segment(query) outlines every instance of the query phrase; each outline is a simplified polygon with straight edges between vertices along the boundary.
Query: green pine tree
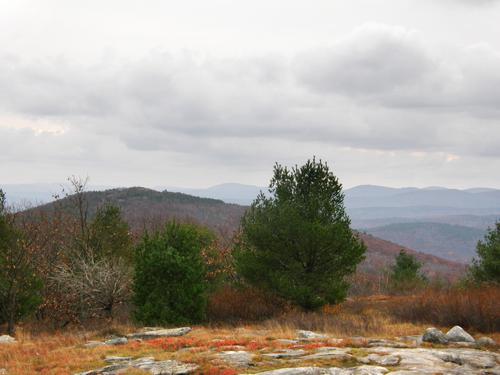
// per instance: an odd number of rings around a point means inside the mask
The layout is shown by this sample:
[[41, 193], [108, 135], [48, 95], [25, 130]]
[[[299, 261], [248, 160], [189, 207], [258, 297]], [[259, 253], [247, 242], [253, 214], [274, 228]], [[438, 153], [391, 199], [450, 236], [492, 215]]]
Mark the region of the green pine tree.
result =
[[15, 334], [15, 326], [18, 321], [35, 311], [35, 310], [41, 302], [41, 296], [40, 291], [42, 287], [41, 281], [36, 274], [33, 262], [33, 254], [30, 254], [30, 247], [20, 230], [15, 227], [12, 215], [7, 213], [5, 195], [0, 188], [0, 324], [7, 323], [7, 330], [10, 335]]
[[477, 245], [477, 258], [474, 259], [471, 268], [471, 272], [473, 279], [479, 282], [492, 282], [500, 284], [500, 222], [497, 222], [494, 228], [490, 228], [483, 241], [479, 241]]
[[405, 250], [401, 250], [395, 259], [395, 263], [392, 267], [390, 277], [390, 286], [393, 291], [401, 292], [405, 291], [410, 292], [426, 284], [428, 279], [421, 273], [422, 264], [412, 255], [405, 252]]
[[269, 189], [270, 196], [266, 197], [263, 193], [258, 196], [242, 219], [240, 241], [235, 252], [237, 270], [249, 283], [270, 291], [309, 310], [316, 309], [327, 303], [337, 303], [345, 299], [348, 289], [347, 276], [353, 273], [357, 265], [364, 259], [365, 246], [350, 229], [350, 221], [344, 209], [342, 186], [330, 170], [327, 164], [314, 158], [301, 167], [294, 166], [291, 170], [276, 163]]

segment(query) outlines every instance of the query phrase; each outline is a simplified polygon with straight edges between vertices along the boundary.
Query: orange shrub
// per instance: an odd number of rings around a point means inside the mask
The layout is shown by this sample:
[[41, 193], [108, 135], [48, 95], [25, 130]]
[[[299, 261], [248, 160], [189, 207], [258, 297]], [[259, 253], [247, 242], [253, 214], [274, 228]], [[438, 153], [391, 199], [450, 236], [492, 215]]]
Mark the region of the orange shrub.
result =
[[213, 323], [230, 323], [251, 322], [260, 321], [277, 315], [283, 312], [286, 306], [284, 302], [275, 297], [253, 288], [237, 288], [229, 286], [224, 286], [212, 294], [209, 298], [207, 313], [209, 321]]
[[420, 294], [406, 298], [398, 299], [397, 303], [389, 303], [387, 307], [390, 313], [398, 319], [411, 322], [428, 323], [443, 326], [448, 326], [459, 325], [466, 329], [471, 329], [482, 332], [498, 332], [500, 328], [500, 286], [489, 285], [491, 286], [472, 287], [465, 289], [433, 290], [427, 290]]
[[236, 375], [239, 373], [236, 370], [228, 368], [211, 368], [206, 371], [206, 374], [209, 375]]

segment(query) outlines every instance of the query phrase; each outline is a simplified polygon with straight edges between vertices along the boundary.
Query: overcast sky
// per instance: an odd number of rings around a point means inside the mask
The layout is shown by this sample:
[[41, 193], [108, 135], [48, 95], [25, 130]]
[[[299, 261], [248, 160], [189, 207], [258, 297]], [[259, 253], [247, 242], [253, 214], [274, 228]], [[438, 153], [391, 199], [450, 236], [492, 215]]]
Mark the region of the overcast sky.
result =
[[115, 0], [0, 0], [0, 183], [63, 182], [68, 175], [88, 175], [92, 185], [122, 185], [203, 187], [225, 182], [267, 185], [274, 163], [299, 164], [314, 155], [328, 161], [346, 187], [363, 184], [398, 186], [500, 187], [500, 0], [181, 0]]

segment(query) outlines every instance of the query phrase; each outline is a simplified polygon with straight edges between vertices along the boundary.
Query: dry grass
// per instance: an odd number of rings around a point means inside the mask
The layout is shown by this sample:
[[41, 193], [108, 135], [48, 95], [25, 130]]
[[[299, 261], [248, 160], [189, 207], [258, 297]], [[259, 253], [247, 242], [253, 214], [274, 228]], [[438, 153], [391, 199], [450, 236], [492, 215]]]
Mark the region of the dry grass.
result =
[[[28, 329], [18, 331], [18, 343], [0, 346], [0, 368], [6, 368], [9, 374], [15, 375], [28, 374], [69, 374], [105, 366], [105, 356], [127, 356], [138, 357], [151, 356], [158, 360], [172, 359], [199, 364], [200, 374], [221, 375], [236, 375], [238, 371], [217, 360], [217, 352], [242, 348], [260, 355], [264, 352], [287, 348], [301, 348], [310, 352], [322, 346], [346, 346], [353, 347], [361, 345], [364, 340], [354, 339], [355, 336], [388, 338], [421, 334], [425, 328], [432, 325], [445, 330], [459, 323], [476, 335], [485, 324], [492, 338], [500, 342], [500, 336], [498, 332], [500, 295], [497, 289], [484, 288], [480, 290], [458, 291], [429, 291], [422, 295], [414, 296], [375, 296], [352, 299], [336, 307], [326, 307], [322, 312], [310, 313], [292, 310], [259, 323], [235, 326], [233, 322], [225, 326], [220, 324], [209, 327], [196, 327], [188, 336], [140, 342], [133, 342], [120, 346], [106, 346], [89, 349], [82, 345], [89, 340], [101, 340], [112, 335], [124, 335], [136, 329], [132, 326], [122, 325], [112, 325], [99, 329], [50, 334], [46, 333], [30, 334]], [[282, 344], [275, 339], [295, 339], [297, 329], [302, 329], [325, 332], [343, 341], [331, 340], [317, 340], [308, 344]], [[143, 372], [133, 370], [129, 374], [139, 374]]]
[[213, 293], [209, 299], [207, 312], [209, 321], [213, 324], [240, 324], [243, 322], [256, 322], [279, 315], [286, 309], [286, 304], [275, 297], [251, 287], [237, 288], [230, 286], [225, 286]]
[[425, 323], [444, 326], [458, 325], [476, 332], [491, 333], [500, 331], [500, 286], [482, 286], [476, 288], [441, 290], [428, 290], [418, 295], [399, 299], [388, 304], [388, 311], [399, 320], [420, 323]]

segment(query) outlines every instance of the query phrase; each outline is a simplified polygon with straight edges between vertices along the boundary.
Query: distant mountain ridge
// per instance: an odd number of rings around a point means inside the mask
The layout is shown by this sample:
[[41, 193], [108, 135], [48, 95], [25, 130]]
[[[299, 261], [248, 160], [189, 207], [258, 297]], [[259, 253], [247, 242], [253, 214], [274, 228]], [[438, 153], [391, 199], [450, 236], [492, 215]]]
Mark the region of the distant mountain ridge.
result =
[[396, 223], [383, 226], [366, 229], [365, 231], [375, 236], [415, 249], [425, 249], [426, 254], [427, 252], [445, 259], [454, 260], [466, 263], [470, 262], [475, 255], [475, 249], [477, 242], [483, 238], [485, 234], [484, 230], [464, 226], [430, 222], [416, 222], [412, 223]]
[[[500, 211], [500, 189], [489, 188], [451, 189], [443, 187], [434, 187], [420, 188], [410, 187], [396, 188], [373, 185], [361, 185], [343, 190], [346, 196], [345, 204], [348, 208], [413, 207], [448, 207], [458, 209], [494, 209]], [[156, 186], [153, 190], [162, 191], [178, 192], [201, 197], [219, 199], [229, 203], [234, 203], [244, 205], [249, 205], [261, 191], [267, 194], [267, 187], [235, 183], [224, 183], [206, 188], [188, 188], [165, 186]], [[47, 202], [53, 199], [53, 193], [60, 193], [63, 184], [0, 184], [0, 188], [4, 189], [12, 201], [21, 199], [36, 202], [40, 201]], [[92, 190], [103, 190], [113, 188], [109, 186], [88, 186]]]

